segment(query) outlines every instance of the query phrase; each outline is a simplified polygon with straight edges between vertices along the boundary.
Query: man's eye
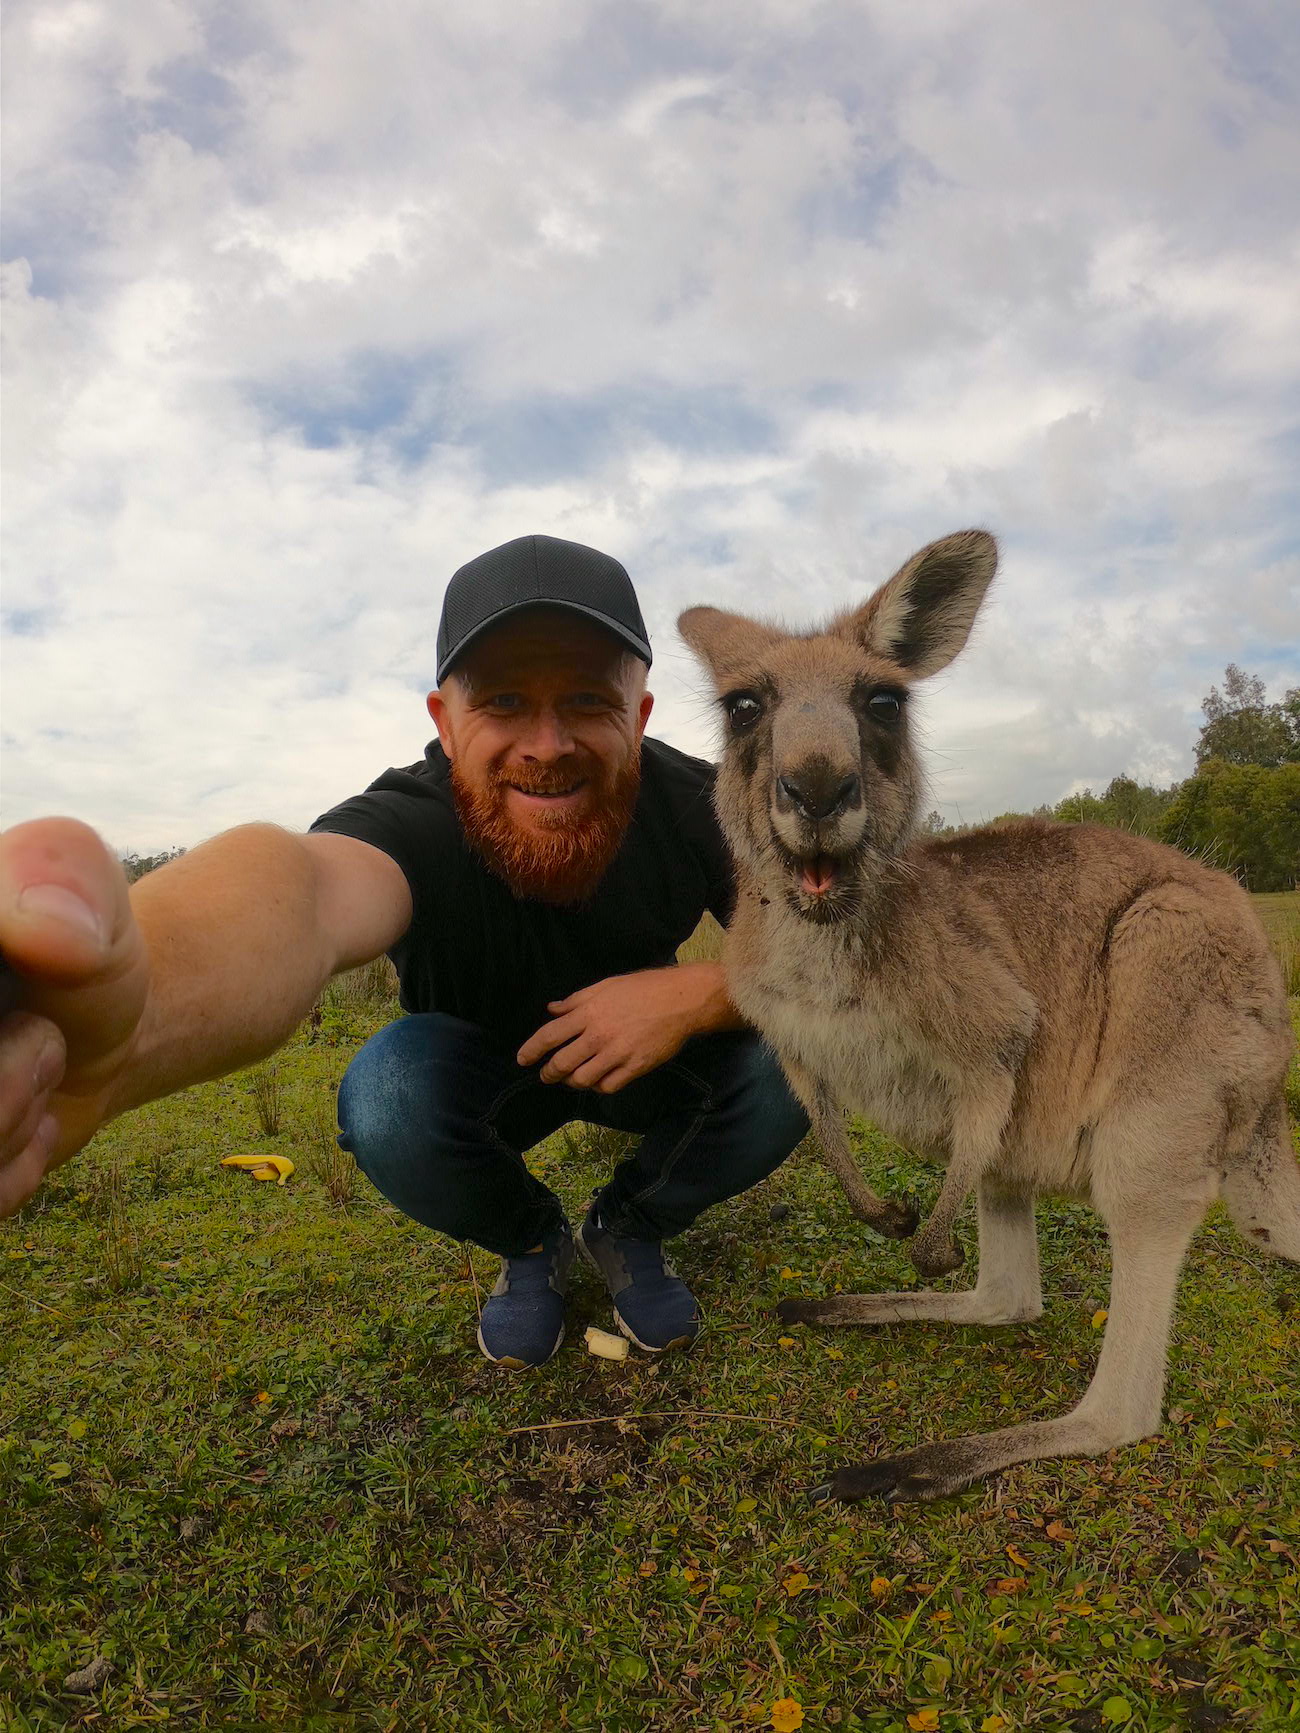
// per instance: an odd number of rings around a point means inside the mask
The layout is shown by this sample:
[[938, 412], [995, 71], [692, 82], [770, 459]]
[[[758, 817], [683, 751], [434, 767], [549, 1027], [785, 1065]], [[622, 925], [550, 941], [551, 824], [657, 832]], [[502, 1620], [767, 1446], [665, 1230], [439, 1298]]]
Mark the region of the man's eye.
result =
[[510, 693], [503, 693], [490, 695], [485, 701], [486, 706], [495, 710], [515, 711], [521, 708], [523, 704], [522, 695]]
[[755, 724], [763, 714], [762, 702], [753, 693], [736, 693], [725, 697], [723, 702], [729, 721], [734, 732], [744, 732]]
[[874, 720], [887, 723], [898, 722], [902, 713], [902, 702], [898, 695], [886, 692], [877, 692], [869, 698], [867, 708]]

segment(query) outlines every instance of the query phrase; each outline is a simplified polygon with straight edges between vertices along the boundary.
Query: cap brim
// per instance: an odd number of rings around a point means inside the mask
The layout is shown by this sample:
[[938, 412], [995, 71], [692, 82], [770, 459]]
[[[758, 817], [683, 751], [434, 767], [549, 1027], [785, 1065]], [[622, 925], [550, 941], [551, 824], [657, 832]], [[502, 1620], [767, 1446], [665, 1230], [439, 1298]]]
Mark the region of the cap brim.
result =
[[649, 666], [653, 663], [649, 644], [628, 627], [597, 609], [573, 602], [542, 597], [524, 599], [500, 610], [470, 630], [443, 659], [437, 667], [436, 679], [440, 683], [461, 657], [474, 643], [508, 618], [527, 609], [542, 607], [561, 609], [591, 619], [606, 629]]

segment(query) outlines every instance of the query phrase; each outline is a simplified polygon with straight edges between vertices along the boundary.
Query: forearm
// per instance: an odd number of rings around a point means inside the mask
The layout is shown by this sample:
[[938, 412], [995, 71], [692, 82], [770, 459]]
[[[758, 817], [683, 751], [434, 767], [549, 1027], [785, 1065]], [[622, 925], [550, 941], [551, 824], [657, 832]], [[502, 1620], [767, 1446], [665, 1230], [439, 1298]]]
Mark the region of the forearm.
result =
[[146, 1007], [128, 1061], [114, 1085], [104, 1119], [188, 1085], [237, 1070], [277, 1049], [306, 1015], [336, 965], [318, 921], [315, 863], [297, 836], [269, 825], [249, 825], [224, 833], [138, 881], [130, 897], [150, 958], [150, 984]]
[[684, 1006], [692, 1023], [691, 1034], [696, 1035], [717, 1033], [745, 1028], [747, 1024], [732, 1002], [727, 990], [723, 964], [714, 962], [682, 963], [672, 972], [681, 979], [684, 990]]

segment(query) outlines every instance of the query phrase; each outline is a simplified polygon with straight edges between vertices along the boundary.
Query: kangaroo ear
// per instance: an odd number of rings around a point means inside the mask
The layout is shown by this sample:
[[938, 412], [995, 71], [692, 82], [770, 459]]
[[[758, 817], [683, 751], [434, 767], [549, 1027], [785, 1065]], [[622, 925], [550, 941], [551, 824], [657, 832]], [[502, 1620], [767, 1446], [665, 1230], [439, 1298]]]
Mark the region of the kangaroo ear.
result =
[[677, 622], [679, 632], [687, 644], [708, 667], [720, 685], [725, 687], [762, 657], [773, 646], [784, 640], [788, 634], [755, 621], [708, 606], [697, 606], [682, 612]]
[[860, 608], [837, 619], [831, 629], [922, 678], [946, 666], [963, 648], [997, 566], [997, 543], [992, 535], [982, 530], [967, 530], [950, 535], [920, 550]]

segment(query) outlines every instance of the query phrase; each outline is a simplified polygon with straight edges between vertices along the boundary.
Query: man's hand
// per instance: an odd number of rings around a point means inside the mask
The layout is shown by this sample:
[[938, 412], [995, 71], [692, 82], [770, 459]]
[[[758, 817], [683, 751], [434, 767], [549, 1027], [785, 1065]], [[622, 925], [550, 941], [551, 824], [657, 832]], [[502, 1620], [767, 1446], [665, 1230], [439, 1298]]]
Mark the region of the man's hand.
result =
[[541, 1081], [611, 1094], [672, 1058], [690, 1037], [744, 1026], [727, 996], [721, 964], [696, 963], [607, 978], [547, 1006], [553, 1018], [533, 1035], [518, 1052], [518, 1063], [528, 1067], [550, 1054], [540, 1073]]
[[92, 829], [74, 820], [57, 818], [22, 823], [0, 836], [0, 1218], [12, 1214], [35, 1192], [47, 1170], [80, 1149], [98, 1129], [112, 1085], [130, 1049], [148, 994], [148, 958], [132, 913], [123, 868]]

